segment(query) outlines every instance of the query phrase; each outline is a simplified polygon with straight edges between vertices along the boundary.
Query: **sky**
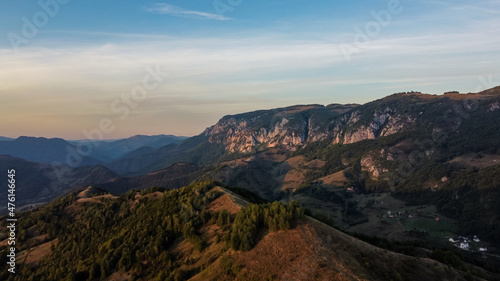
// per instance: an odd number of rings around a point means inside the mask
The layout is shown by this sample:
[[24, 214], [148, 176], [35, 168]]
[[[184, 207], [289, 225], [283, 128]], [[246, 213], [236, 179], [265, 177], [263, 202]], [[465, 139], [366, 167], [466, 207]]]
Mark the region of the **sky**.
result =
[[3, 0], [0, 6], [0, 136], [17, 137], [21, 135], [73, 139], [98, 138], [115, 139], [140, 134], [171, 134], [187, 136], [197, 135], [225, 115], [298, 104], [365, 103], [397, 92], [412, 91], [441, 94], [447, 91], [474, 92], [500, 85], [500, 0], [436, 0], [352, 0], [348, 1], [258, 0], [135, 1], [129, 0]]

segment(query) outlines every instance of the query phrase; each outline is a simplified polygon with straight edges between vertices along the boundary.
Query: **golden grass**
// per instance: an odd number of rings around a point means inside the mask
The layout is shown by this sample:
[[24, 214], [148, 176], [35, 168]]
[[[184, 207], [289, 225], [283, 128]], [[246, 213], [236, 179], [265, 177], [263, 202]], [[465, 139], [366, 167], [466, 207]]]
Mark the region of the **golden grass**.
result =
[[300, 165], [303, 165], [307, 162], [306, 161], [305, 157], [301, 155], [302, 156], [298, 156], [292, 157], [287, 159], [286, 162], [291, 168], [299, 168]]
[[23, 263], [35, 265], [42, 259], [50, 254], [52, 250], [52, 246], [56, 246], [58, 243], [58, 238], [53, 240], [37, 246], [28, 250], [25, 250], [20, 253], [17, 258], [17, 261]]
[[219, 212], [223, 210], [226, 210], [233, 214], [236, 214], [241, 208], [233, 202], [233, 201], [228, 194], [224, 194], [218, 198], [213, 201], [209, 203], [208, 208], [209, 211], [214, 212]]
[[322, 182], [326, 185], [339, 186], [343, 186], [345, 182], [348, 182], [348, 180], [345, 176], [344, 170], [333, 174], [320, 178], [316, 181], [320, 181]]
[[454, 164], [463, 165], [463, 166], [479, 168], [485, 168], [491, 166], [500, 165], [500, 155], [482, 155], [480, 159], [476, 154], [468, 154], [470, 155], [466, 155], [458, 157], [457, 157], [449, 161], [449, 163]]

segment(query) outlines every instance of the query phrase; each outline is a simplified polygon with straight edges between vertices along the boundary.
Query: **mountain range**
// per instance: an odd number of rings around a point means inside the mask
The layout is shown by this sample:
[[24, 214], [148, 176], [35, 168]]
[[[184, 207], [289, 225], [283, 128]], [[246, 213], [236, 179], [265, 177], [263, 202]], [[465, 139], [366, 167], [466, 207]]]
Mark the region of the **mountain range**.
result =
[[[31, 157], [33, 162], [5, 156], [0, 161], [6, 168], [16, 163], [20, 170], [25, 169], [26, 204], [42, 203], [81, 187], [89, 186], [115, 194], [122, 194], [134, 189], [156, 188], [177, 189], [192, 182], [215, 181], [220, 185], [237, 190], [245, 196], [271, 202], [276, 201], [284, 203], [297, 202], [313, 216], [327, 222], [333, 221], [337, 229], [381, 247], [398, 248], [409, 240], [426, 244], [419, 251], [442, 249], [433, 256], [441, 262], [456, 258], [446, 251], [451, 251], [462, 259], [491, 271], [500, 252], [500, 207], [497, 203], [500, 197], [500, 86], [482, 92], [464, 94], [449, 92], [442, 95], [431, 95], [418, 92], [398, 93], [364, 104], [299, 105], [226, 116], [200, 134], [190, 138], [139, 137], [111, 142], [104, 142], [77, 167], [47, 165], [40, 160], [64, 160], [66, 153], [61, 147], [77, 147], [79, 142], [56, 139], [28, 139], [0, 141], [0, 152], [20, 158]], [[449, 239], [456, 236], [481, 237], [458, 253]], [[32, 156], [13, 143], [28, 144], [32, 141], [37, 143]], [[474, 253], [481, 249], [488, 249], [487, 253]], [[465, 276], [461, 273], [453, 277], [459, 279]], [[398, 280], [395, 273], [388, 279]]]
[[[326, 141], [330, 144], [352, 144], [367, 140], [373, 140], [413, 132], [424, 134], [440, 142], [445, 141], [455, 129], [476, 121], [484, 115], [497, 116], [499, 105], [499, 87], [475, 94], [462, 94], [451, 92], [440, 96], [424, 94], [416, 92], [395, 94], [363, 105], [305, 105], [269, 110], [263, 110], [223, 117], [218, 123], [208, 128], [201, 134], [176, 145], [165, 146], [153, 151], [145, 151], [141, 154], [124, 157], [109, 165], [113, 170], [125, 173], [150, 172], [180, 161], [189, 161], [199, 165], [213, 164], [228, 155], [252, 153], [279, 146], [291, 151], [304, 147], [310, 147]], [[483, 123], [478, 133], [497, 132], [486, 130], [485, 126], [491, 126], [493, 130], [497, 124]], [[475, 134], [471, 137], [484, 140], [480, 135]]]
[[[101, 164], [111, 162], [129, 153], [133, 153], [136, 149], [149, 149], [153, 150], [169, 144], [182, 142], [187, 137], [182, 137], [170, 135], [157, 135], [153, 136], [137, 135], [129, 138], [111, 141], [107, 140], [83, 140], [69, 141], [59, 138], [54, 138], [32, 137], [22, 136], [15, 139], [0, 137], [0, 155], [6, 155], [31, 161], [48, 164], [59, 163], [72, 164], [71, 157], [76, 156], [82, 158], [75, 166], [83, 166]], [[87, 147], [91, 147], [91, 151], [87, 152]], [[78, 152], [83, 150], [84, 153]]]

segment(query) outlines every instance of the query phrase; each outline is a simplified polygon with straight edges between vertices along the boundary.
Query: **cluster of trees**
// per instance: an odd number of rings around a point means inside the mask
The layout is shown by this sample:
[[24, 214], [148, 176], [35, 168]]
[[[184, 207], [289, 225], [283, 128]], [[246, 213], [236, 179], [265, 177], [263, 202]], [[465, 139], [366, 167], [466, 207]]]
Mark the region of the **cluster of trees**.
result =
[[279, 202], [268, 203], [259, 205], [255, 204], [250, 204], [238, 212], [230, 230], [229, 241], [228, 241], [231, 248], [244, 251], [249, 250], [256, 244], [259, 231], [263, 229], [267, 229], [272, 232], [274, 231], [290, 229], [296, 219], [302, 217], [304, 213], [303, 209], [298, 205], [297, 201], [292, 201], [289, 205], [285, 205]]
[[[136, 198], [138, 190], [132, 190], [114, 199], [101, 199], [102, 203], [86, 203], [76, 216], [67, 213], [66, 207], [76, 200], [76, 194], [66, 197], [35, 212], [27, 213], [20, 218], [21, 230], [34, 226], [41, 233], [49, 233], [49, 241], [58, 237], [59, 243], [52, 249], [52, 253], [35, 267], [24, 264], [16, 275], [9, 275], [3, 262], [1, 266], [0, 280], [21, 280], [25, 281], [36, 280], [95, 280], [105, 277], [118, 270], [135, 272], [136, 276], [150, 280], [173, 280], [180, 274], [178, 269], [183, 263], [174, 255], [166, 250], [178, 238], [188, 239], [198, 249], [203, 248], [204, 240], [199, 231], [203, 224], [209, 220], [211, 215], [205, 207], [218, 196], [218, 192], [210, 189], [216, 184], [212, 182], [204, 182], [179, 189], [167, 191], [156, 189], [142, 190], [139, 195], [144, 195], [141, 199]], [[20, 238], [18, 251], [28, 248], [27, 238]], [[149, 193], [161, 191], [164, 195], [154, 200], [147, 199]], [[5, 249], [0, 256], [6, 257]]]

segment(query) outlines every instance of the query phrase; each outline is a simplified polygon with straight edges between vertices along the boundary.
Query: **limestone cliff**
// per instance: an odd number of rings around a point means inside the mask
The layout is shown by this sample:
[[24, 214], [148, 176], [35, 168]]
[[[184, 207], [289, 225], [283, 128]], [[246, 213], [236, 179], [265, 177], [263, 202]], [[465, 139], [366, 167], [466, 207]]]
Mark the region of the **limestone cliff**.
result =
[[282, 146], [294, 151], [298, 147], [305, 146], [309, 143], [330, 139], [333, 144], [350, 144], [365, 140], [372, 140], [402, 132], [410, 131], [420, 127], [429, 127], [434, 131], [444, 132], [456, 129], [471, 116], [479, 112], [493, 112], [499, 109], [499, 96], [496, 92], [487, 91], [476, 94], [447, 94], [439, 96], [423, 94], [414, 92], [396, 94], [361, 106], [352, 104], [348, 105], [333, 104], [328, 106], [318, 105], [302, 105], [276, 109], [259, 111], [223, 117], [218, 123], [204, 131], [203, 135], [207, 136], [209, 142], [223, 145], [228, 153], [238, 152], [246, 153], [259, 149]]

